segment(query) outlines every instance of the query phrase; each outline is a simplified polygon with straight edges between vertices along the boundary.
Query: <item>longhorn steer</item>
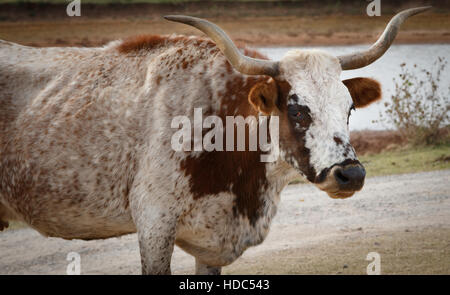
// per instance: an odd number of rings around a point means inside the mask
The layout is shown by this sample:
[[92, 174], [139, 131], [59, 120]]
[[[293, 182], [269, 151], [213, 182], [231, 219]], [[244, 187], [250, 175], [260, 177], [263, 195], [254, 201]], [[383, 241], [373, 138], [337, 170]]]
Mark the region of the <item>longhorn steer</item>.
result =
[[[321, 51], [305, 50], [291, 50], [278, 62], [265, 60], [256, 52], [246, 52], [256, 58], [244, 56], [219, 27], [204, 20], [182, 16], [168, 16], [169, 20], [187, 23], [205, 32], [216, 43], [197, 37], [173, 37], [145, 36], [114, 42], [102, 48], [30, 48], [0, 40], [0, 227], [8, 226], [7, 220], [20, 219], [44, 235], [72, 239], [100, 239], [138, 232], [143, 274], [170, 274], [170, 259], [175, 244], [196, 257], [196, 273], [220, 273], [221, 266], [231, 263], [249, 247], [261, 243], [267, 234], [283, 188], [299, 173], [333, 197], [340, 198], [348, 197], [363, 187], [365, 172], [349, 142], [348, 117], [351, 109], [365, 106], [380, 98], [381, 90], [377, 82], [366, 77], [340, 81], [341, 71], [366, 66], [381, 56], [392, 43], [400, 24], [408, 17], [427, 9], [418, 8], [403, 11], [394, 18], [378, 41], [367, 51], [336, 57]], [[260, 162], [261, 151], [212, 151], [178, 152], [171, 149], [171, 119], [177, 116], [193, 117], [194, 108], [203, 108], [203, 114], [215, 115], [223, 119], [227, 116], [278, 116], [280, 156], [273, 163]]]

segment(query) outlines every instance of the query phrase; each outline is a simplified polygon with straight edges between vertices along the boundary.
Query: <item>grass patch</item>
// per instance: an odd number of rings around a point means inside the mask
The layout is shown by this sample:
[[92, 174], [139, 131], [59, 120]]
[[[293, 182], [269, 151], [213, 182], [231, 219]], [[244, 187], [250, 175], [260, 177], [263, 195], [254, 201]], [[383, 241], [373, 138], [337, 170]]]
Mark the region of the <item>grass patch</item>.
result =
[[359, 159], [366, 169], [368, 177], [386, 175], [409, 173], [428, 171], [447, 169], [450, 169], [450, 144], [445, 144], [445, 145], [408, 148], [393, 151], [383, 152], [379, 154], [360, 156]]

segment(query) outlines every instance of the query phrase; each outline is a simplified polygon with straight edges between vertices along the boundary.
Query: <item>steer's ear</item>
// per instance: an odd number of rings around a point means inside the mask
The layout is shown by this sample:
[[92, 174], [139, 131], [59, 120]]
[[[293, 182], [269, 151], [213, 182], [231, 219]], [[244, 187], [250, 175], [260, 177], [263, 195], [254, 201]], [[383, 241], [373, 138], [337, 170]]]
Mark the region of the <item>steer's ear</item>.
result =
[[278, 96], [278, 90], [275, 81], [272, 79], [266, 82], [260, 82], [255, 85], [250, 91], [248, 97], [250, 103], [256, 110], [261, 112], [266, 115], [271, 114], [276, 107]]
[[352, 79], [344, 80], [343, 82], [348, 89], [354, 102], [354, 107], [359, 108], [364, 107], [381, 98], [381, 87], [379, 82], [375, 80], [368, 78], [354, 78]]

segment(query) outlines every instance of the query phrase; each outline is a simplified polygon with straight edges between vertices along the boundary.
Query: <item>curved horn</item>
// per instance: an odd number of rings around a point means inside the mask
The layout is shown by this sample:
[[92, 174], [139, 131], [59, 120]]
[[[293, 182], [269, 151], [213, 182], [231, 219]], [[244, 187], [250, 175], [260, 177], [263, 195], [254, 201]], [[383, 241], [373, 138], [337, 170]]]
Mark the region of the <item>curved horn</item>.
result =
[[251, 58], [246, 56], [241, 53], [232, 41], [223, 30], [216, 25], [203, 19], [188, 16], [178, 15], [171, 15], [167, 16], [164, 16], [164, 18], [171, 21], [178, 22], [193, 26], [202, 31], [213, 40], [235, 69], [244, 74], [253, 75], [266, 75], [274, 77], [278, 75], [278, 62]]
[[402, 23], [409, 17], [427, 10], [431, 8], [431, 6], [426, 6], [428, 7], [423, 7], [408, 9], [401, 12], [395, 15], [388, 24], [386, 28], [383, 33], [377, 41], [367, 50], [346, 55], [338, 56], [341, 66], [342, 70], [349, 70], [361, 68], [366, 66], [372, 63], [382, 56], [392, 44], [395, 38]]

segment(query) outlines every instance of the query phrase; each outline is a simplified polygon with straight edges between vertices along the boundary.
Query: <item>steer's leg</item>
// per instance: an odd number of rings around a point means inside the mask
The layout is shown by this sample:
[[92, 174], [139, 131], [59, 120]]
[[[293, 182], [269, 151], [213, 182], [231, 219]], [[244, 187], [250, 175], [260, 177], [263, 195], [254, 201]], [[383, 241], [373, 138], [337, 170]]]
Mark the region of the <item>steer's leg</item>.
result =
[[220, 275], [221, 273], [221, 267], [212, 266], [208, 266], [208, 265], [201, 263], [196, 257], [195, 263], [196, 269], [195, 274], [200, 275]]
[[181, 204], [177, 204], [176, 200], [172, 195], [151, 190], [151, 185], [144, 185], [134, 188], [130, 192], [131, 197], [130, 202], [130, 207], [137, 231], [141, 256], [142, 274], [171, 274], [170, 265], [174, 245], [176, 230], [176, 226], [180, 211]]
[[171, 258], [174, 246], [175, 234], [175, 224], [169, 220], [165, 220], [163, 214], [156, 214], [156, 218], [161, 218], [161, 222], [154, 219], [149, 220], [146, 222], [143, 220], [137, 223], [137, 228], [141, 259], [142, 274], [171, 274], [170, 264], [171, 262]]

